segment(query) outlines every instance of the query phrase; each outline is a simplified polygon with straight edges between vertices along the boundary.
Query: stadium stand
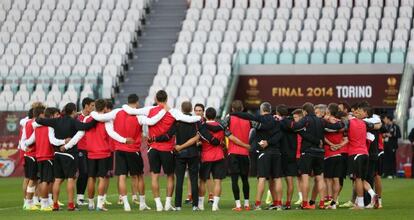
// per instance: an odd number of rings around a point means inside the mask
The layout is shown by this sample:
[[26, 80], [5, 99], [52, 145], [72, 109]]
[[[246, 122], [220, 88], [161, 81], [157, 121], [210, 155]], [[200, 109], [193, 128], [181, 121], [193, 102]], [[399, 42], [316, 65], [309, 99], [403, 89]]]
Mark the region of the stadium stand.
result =
[[[406, 58], [414, 58], [412, 21], [414, 1], [408, 0], [294, 0], [191, 0], [171, 57], [162, 59], [145, 102], [146, 106], [152, 103], [154, 93], [159, 89], [166, 89], [170, 95], [170, 106], [179, 106], [182, 100], [196, 101], [220, 109], [224, 101], [231, 77], [233, 63], [244, 64], [365, 64], [404, 63]], [[1, 78], [0, 109], [9, 110], [27, 110], [33, 101], [45, 101], [51, 106], [60, 106], [69, 99], [78, 102], [79, 98], [88, 96], [112, 98], [126, 72], [130, 56], [146, 15], [145, 10], [150, 4], [150, 0], [2, 0], [0, 4], [0, 74]]]
[[28, 110], [31, 103], [38, 101], [45, 102], [50, 106], [61, 107], [69, 101], [77, 103], [81, 99], [87, 96], [110, 98], [114, 96], [114, 91], [118, 87], [120, 79], [124, 74], [128, 60], [133, 44], [137, 42], [138, 32], [142, 27], [146, 15], [145, 10], [150, 5], [150, 0], [1, 0], [0, 5], [0, 73], [1, 77], [0, 110], [18, 111]]
[[[159, 66], [158, 71], [145, 103], [151, 104], [153, 95], [158, 89], [165, 88], [174, 100], [170, 100], [172, 105], [179, 106], [182, 100], [188, 100], [200, 102], [217, 108], [221, 106], [224, 95], [221, 91], [225, 90], [230, 78], [233, 59], [237, 58], [236, 62], [242, 64], [365, 64], [404, 63], [406, 56], [414, 57], [410, 52], [413, 45], [412, 17], [414, 1], [406, 0], [383, 0], [339, 0], [294, 0], [220, 0], [192, 0], [185, 19], [173, 54], [170, 59], [164, 58]], [[414, 107], [411, 112], [414, 118]], [[205, 85], [207, 90], [202, 92]]]

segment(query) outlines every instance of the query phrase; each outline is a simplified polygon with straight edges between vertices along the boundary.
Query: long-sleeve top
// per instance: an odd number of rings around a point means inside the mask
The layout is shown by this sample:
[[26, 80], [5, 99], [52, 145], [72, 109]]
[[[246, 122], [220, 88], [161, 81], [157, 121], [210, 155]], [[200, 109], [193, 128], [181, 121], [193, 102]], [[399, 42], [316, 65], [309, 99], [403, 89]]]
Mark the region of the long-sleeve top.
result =
[[398, 147], [398, 139], [401, 138], [401, 133], [400, 128], [397, 124], [393, 123], [390, 125], [386, 125], [387, 132], [391, 134], [391, 137], [385, 138], [384, 141], [385, 148], [390, 148], [388, 149], [396, 150]]
[[[245, 143], [249, 143], [249, 137], [251, 128], [252, 128], [255, 121], [252, 121], [245, 119], [239, 117], [234, 115], [229, 115], [224, 118], [224, 119], [220, 121], [220, 123], [225, 129], [225, 135], [228, 136], [233, 135], [241, 141]], [[247, 156], [249, 155], [249, 150], [235, 143], [231, 140], [229, 140], [228, 148], [228, 152], [229, 154], [233, 154]]]
[[[210, 133], [207, 129], [204, 123], [199, 122], [193, 123], [188, 123], [184, 122], [176, 121], [166, 134], [156, 137], [155, 140], [157, 142], [163, 142], [168, 141], [175, 136], [176, 144], [181, 145], [188, 141], [188, 140], [192, 138], [198, 133], [201, 137], [203, 139], [215, 146], [219, 145], [220, 141], [212, 135]], [[182, 150], [176, 154], [178, 158], [186, 158], [195, 157], [199, 156], [199, 150], [196, 142], [194, 144]]]
[[[41, 118], [35, 119], [38, 124], [46, 126], [51, 127], [55, 130], [55, 134], [56, 138], [61, 139], [71, 138], [75, 136], [76, 132], [82, 130], [87, 130], [95, 126], [97, 121], [93, 120], [92, 122], [88, 123], [83, 123], [69, 116], [65, 115], [64, 117], [58, 118], [47, 119]], [[66, 153], [74, 154], [78, 151], [76, 145], [75, 147], [68, 149], [67, 149]], [[60, 151], [59, 146], [54, 145], [55, 149], [55, 151]]]
[[[344, 126], [342, 122], [338, 122], [334, 124], [330, 123], [323, 119], [319, 118], [314, 114], [308, 114], [297, 122], [291, 122], [290, 128], [297, 130], [304, 129], [303, 132], [301, 150], [302, 153], [308, 153], [323, 157], [324, 153], [323, 145], [322, 144], [324, 140], [324, 135], [325, 129], [329, 129], [335, 131], [342, 129]], [[316, 139], [321, 143], [317, 144], [316, 145], [315, 141], [310, 139], [312, 137]]]
[[255, 121], [259, 123], [251, 123], [252, 127], [256, 129], [255, 136], [254, 135], [255, 142], [259, 142], [262, 140], [268, 141], [268, 147], [264, 148], [257, 146], [256, 151], [267, 151], [265, 152], [280, 154], [281, 142], [283, 135], [281, 131], [281, 126], [280, 122], [276, 120], [271, 114], [266, 114], [258, 116], [254, 116], [248, 113], [241, 112], [231, 113], [231, 114], [251, 121]]

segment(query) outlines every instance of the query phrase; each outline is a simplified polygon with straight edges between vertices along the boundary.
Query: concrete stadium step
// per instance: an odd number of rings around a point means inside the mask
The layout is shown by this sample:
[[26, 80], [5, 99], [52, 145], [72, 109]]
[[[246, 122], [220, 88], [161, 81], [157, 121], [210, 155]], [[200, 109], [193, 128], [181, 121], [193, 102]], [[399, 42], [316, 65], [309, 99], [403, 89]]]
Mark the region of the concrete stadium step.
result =
[[154, 0], [152, 4], [140, 37], [138, 39], [138, 47], [133, 50], [133, 58], [129, 60], [128, 65], [129, 68], [119, 89], [120, 91], [115, 98], [115, 103], [118, 107], [121, 103], [125, 103], [127, 96], [131, 93], [136, 93], [140, 98], [141, 105], [143, 104], [157, 71], [158, 67], [163, 57], [169, 57], [173, 51], [176, 42], [178, 38], [178, 34], [181, 29], [182, 23], [185, 18], [187, 7], [187, 0]]

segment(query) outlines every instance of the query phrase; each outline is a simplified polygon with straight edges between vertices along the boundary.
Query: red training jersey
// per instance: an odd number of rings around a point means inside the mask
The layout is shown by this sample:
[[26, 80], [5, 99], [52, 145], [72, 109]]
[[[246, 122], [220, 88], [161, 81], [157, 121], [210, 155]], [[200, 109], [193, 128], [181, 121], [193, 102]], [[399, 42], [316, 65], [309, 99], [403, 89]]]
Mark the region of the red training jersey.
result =
[[[325, 134], [325, 138], [329, 141], [334, 144], [339, 144], [342, 142], [343, 138], [343, 133], [341, 132], [326, 132]], [[337, 155], [338, 155], [342, 152], [340, 150], [336, 150], [336, 151], [331, 150], [330, 145], [326, 144], [324, 145], [325, 153], [325, 158], [331, 157]]]
[[384, 149], [384, 140], [381, 132], [379, 135], [378, 146], [380, 151], [383, 151]]
[[[85, 132], [85, 135], [79, 140], [77, 144], [78, 150], [87, 150], [88, 145], [87, 140], [87, 132]], [[78, 115], [77, 120], [81, 122], [84, 122], [84, 119], [87, 117], [88, 117], [88, 121], [86, 122], [90, 122], [92, 120], [91, 117], [86, 116], [81, 113], [82, 114]]]
[[[224, 153], [223, 149], [221, 145], [215, 146], [204, 140], [202, 140], [201, 159], [202, 162], [212, 162], [220, 160], [224, 158]], [[221, 141], [225, 140], [224, 139], [224, 131], [219, 131], [215, 133], [211, 132], [214, 137]], [[217, 122], [206, 122], [206, 123], [214, 126], [218, 126], [220, 124]]]
[[[83, 140], [83, 142], [84, 146], [80, 149], [83, 150], [88, 151], [89, 146], [93, 144], [94, 144], [96, 136], [89, 130], [86, 131], [84, 131], [85, 133], [81, 140]], [[88, 123], [92, 121], [93, 119], [92, 117], [88, 116], [85, 117], [87, 118], [82, 121], [84, 123]], [[78, 143], [78, 149], [79, 147], [79, 141]]]
[[130, 115], [123, 110], [122, 110], [117, 113], [113, 122], [114, 124], [114, 131], [118, 133], [121, 136], [127, 138], [131, 138], [135, 140], [135, 144], [131, 144], [121, 143], [117, 141], [113, 140], [115, 150], [123, 151], [128, 152], [139, 152], [140, 150], [142, 138], [142, 127], [138, 122], [137, 116], [133, 115]]
[[[236, 137], [240, 140], [245, 143], [249, 143], [249, 135], [251, 127], [250, 125], [250, 121], [248, 120], [242, 119], [238, 117], [232, 116], [230, 116], [230, 120], [229, 131]], [[228, 149], [228, 153], [230, 154], [234, 154], [246, 156], [249, 156], [249, 150], [245, 148], [234, 143], [233, 141], [229, 140]]]
[[348, 137], [349, 141], [348, 148], [348, 153], [350, 156], [353, 155], [361, 154], [368, 155], [367, 138], [366, 139], [367, 133], [366, 125], [364, 121], [356, 118], [352, 118], [354, 119], [349, 120], [349, 124]]
[[301, 150], [302, 138], [300, 134], [297, 134], [297, 148], [296, 155], [296, 159], [300, 159], [301, 155]]
[[49, 127], [45, 126], [41, 126], [34, 129], [36, 130], [34, 131], [35, 135], [36, 155], [37, 162], [38, 161], [52, 160], [54, 157], [54, 149], [49, 139]]
[[88, 152], [88, 158], [91, 159], [103, 159], [109, 157], [110, 157], [111, 153], [109, 139], [110, 141], [110, 138], [105, 128], [105, 123], [103, 122], [98, 122], [95, 127], [89, 130], [90, 136], [94, 137], [93, 141], [89, 141], [87, 150]]
[[[32, 125], [32, 124], [34, 121], [34, 119], [31, 119], [26, 123], [25, 128], [26, 135], [26, 139], [27, 141], [34, 132], [34, 129]], [[35, 157], [36, 155], [36, 147], [35, 143], [31, 144], [33, 145], [27, 146], [27, 152], [25, 152], [25, 156]], [[31, 150], [28, 149], [30, 148]]]
[[[175, 122], [175, 118], [168, 112], [167, 112], [160, 121], [156, 124], [152, 126], [149, 126], [149, 137], [157, 137], [166, 134], [171, 127], [174, 123]], [[175, 138], [171, 138], [169, 141], [163, 142], [154, 142], [150, 144], [150, 147], [159, 151], [172, 151], [174, 148], [175, 142]], [[156, 115], [159, 111], [163, 110], [163, 106], [156, 106], [150, 110], [148, 117], [150, 118]]]

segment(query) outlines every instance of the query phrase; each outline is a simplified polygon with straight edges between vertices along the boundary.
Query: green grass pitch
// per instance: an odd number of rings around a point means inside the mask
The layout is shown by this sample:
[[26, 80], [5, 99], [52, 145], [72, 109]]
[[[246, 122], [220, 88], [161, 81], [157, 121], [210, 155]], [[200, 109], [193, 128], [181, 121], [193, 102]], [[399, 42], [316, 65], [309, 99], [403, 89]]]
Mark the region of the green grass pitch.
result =
[[[235, 212], [231, 210], [234, 205], [231, 189], [230, 178], [225, 179], [223, 183], [223, 191], [220, 203], [220, 211], [212, 213], [210, 204], [205, 205], [206, 210], [202, 212], [191, 212], [191, 205], [183, 205], [183, 210], [180, 212], [164, 212], [158, 213], [154, 210], [142, 212], [138, 211], [138, 206], [132, 206], [132, 212], [128, 213], [124, 212], [121, 205], [116, 205], [117, 195], [115, 179], [111, 179], [111, 185], [108, 195], [108, 199], [115, 204], [109, 207], [109, 212], [87, 211], [87, 207], [81, 207], [81, 211], [77, 212], [69, 212], [65, 210], [60, 212], [50, 212], [22, 211], [21, 178], [2, 178], [0, 181], [0, 220], [19, 219], [28, 219], [35, 220], [39, 219], [58, 220], [74, 219], [91, 220], [103, 220], [107, 219], [116, 220], [125, 220], [132, 219], [136, 220], [147, 219], [155, 220], [166, 219], [194, 220], [203, 219], [230, 219], [234, 220], [239, 219], [314, 219], [322, 219], [337, 220], [344, 219], [348, 220], [363, 219], [385, 219], [389, 220], [414, 219], [414, 207], [412, 206], [414, 199], [414, 181], [410, 179], [383, 180], [384, 189], [383, 192], [383, 204], [384, 208], [380, 210], [350, 210], [346, 209], [330, 210], [309, 210], [305, 211], [301, 210], [278, 211], [251, 211]], [[150, 179], [146, 177], [146, 187], [147, 203], [154, 209], [155, 206], [152, 197], [150, 189]], [[350, 182], [346, 181], [345, 188], [340, 198], [341, 202], [349, 199], [351, 193]], [[256, 179], [250, 178], [251, 190], [251, 203], [254, 202]], [[62, 190], [61, 202], [66, 203], [66, 191]], [[161, 187], [165, 186], [164, 177], [161, 182]], [[165, 190], [162, 190], [161, 193], [165, 200]], [[296, 201], [297, 192], [295, 195], [294, 201]]]

